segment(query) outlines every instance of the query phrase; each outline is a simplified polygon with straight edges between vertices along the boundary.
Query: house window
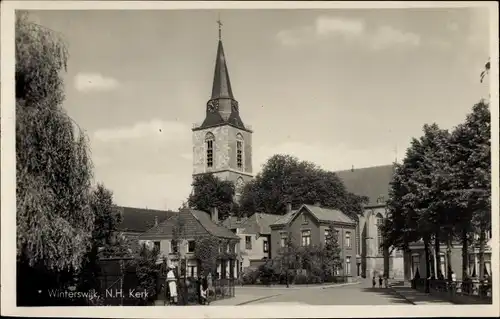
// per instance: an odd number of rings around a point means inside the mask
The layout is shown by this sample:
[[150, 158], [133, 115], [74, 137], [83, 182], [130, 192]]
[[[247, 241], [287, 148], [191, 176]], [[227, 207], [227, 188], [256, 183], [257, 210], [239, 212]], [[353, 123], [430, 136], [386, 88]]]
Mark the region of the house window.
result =
[[351, 276], [351, 258], [350, 256], [346, 256], [346, 262], [345, 260], [346, 266], [346, 270], [345, 272], [346, 276]]
[[197, 277], [197, 266], [189, 265], [187, 268], [187, 275], [190, 277]]
[[195, 241], [193, 240], [191, 241], [189, 241], [188, 244], [188, 251], [189, 253], [193, 253], [195, 250]]
[[359, 223], [356, 229], [356, 251], [359, 256], [361, 253], [360, 236], [360, 234]]
[[154, 249], [156, 250], [160, 250], [160, 241], [155, 241], [154, 244]]
[[326, 228], [324, 232], [325, 242], [326, 242], [330, 234], [330, 229], [328, 228]]
[[412, 278], [416, 278], [415, 277], [418, 272], [420, 277], [421, 276], [419, 268], [420, 264], [420, 257], [417, 253], [417, 255], [412, 255]]
[[267, 253], [269, 249], [268, 245], [268, 241], [266, 240], [264, 240], [263, 243], [263, 252], [266, 253]]
[[339, 236], [340, 234], [339, 230], [335, 230], [335, 236], [337, 237], [334, 237], [338, 240], [339, 240]]
[[377, 234], [377, 238], [378, 252], [379, 254], [383, 254], [383, 249], [382, 242], [383, 244], [382, 234], [382, 230], [383, 218], [379, 213], [376, 218]]
[[233, 279], [234, 278], [235, 278], [234, 270], [235, 266], [234, 268], [235, 261], [230, 259], [229, 262], [229, 278]]
[[350, 232], [346, 232], [345, 237], [345, 245], [347, 248], [351, 248], [351, 236]]
[[311, 242], [311, 231], [309, 230], [303, 230], [302, 233], [302, 246], [310, 246]]
[[476, 265], [475, 254], [469, 254], [469, 274], [471, 277], [475, 277], [477, 276]]
[[287, 238], [287, 234], [285, 233], [281, 233], [280, 244], [280, 245], [283, 249], [286, 245]]
[[238, 134], [237, 137], [237, 165], [238, 169], [242, 169], [243, 167], [243, 138], [241, 134]]
[[214, 144], [215, 138], [213, 134], [211, 133], [207, 133], [206, 138], [206, 149], [207, 163], [207, 167], [209, 168], [213, 167], [213, 158]]
[[171, 252], [174, 253], [178, 253], [178, 242], [176, 240], [172, 240], [171, 243]]
[[485, 276], [490, 276], [492, 275], [491, 264], [491, 253], [485, 253], [484, 256], [484, 265], [485, 267], [484, 272]]
[[222, 260], [221, 263], [221, 278], [224, 279], [227, 277], [227, 260]]
[[307, 215], [303, 213], [302, 216], [303, 222], [301, 223], [305, 224], [308, 224], [308, 220]]
[[245, 249], [247, 250], [251, 250], [252, 248], [252, 240], [251, 236], [245, 236]]

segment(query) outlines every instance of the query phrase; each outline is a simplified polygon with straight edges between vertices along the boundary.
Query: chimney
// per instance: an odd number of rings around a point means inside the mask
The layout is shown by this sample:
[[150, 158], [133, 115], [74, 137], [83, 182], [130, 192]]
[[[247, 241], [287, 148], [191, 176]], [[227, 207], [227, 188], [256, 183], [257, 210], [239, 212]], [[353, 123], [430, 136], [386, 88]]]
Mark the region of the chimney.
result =
[[158, 226], [158, 216], [155, 216], [155, 226]]
[[217, 207], [212, 207], [211, 217], [213, 222], [216, 223], [218, 223], [219, 219], [218, 221], [218, 211]]
[[315, 201], [314, 206], [318, 207], [322, 207], [321, 206], [320, 202], [316, 202]]
[[288, 202], [286, 206], [286, 213], [290, 213], [292, 210], [292, 206], [291, 202]]

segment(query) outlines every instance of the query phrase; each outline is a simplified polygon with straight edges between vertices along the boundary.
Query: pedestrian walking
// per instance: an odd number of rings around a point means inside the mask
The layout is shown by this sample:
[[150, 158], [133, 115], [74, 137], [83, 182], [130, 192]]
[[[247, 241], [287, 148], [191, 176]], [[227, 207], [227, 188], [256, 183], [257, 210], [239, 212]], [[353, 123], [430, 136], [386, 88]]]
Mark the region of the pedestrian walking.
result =
[[372, 288], [375, 288], [376, 286], [376, 282], [375, 275], [373, 275], [372, 282]]
[[174, 271], [175, 267], [171, 265], [170, 264], [166, 279], [169, 291], [170, 303], [173, 304], [177, 304], [177, 297], [178, 299], [177, 292], [177, 284], [175, 275]]
[[379, 288], [382, 288], [383, 279], [382, 276], [379, 276]]

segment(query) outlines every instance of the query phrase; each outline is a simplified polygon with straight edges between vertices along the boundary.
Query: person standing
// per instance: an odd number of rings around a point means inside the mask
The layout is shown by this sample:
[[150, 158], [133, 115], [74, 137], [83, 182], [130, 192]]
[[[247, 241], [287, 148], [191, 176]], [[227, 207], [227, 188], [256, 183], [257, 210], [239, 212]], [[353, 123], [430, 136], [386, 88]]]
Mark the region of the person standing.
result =
[[382, 276], [380, 274], [379, 276], [379, 288], [382, 288], [383, 280]]
[[372, 288], [375, 288], [376, 286], [376, 282], [375, 275], [374, 273], [372, 280]]
[[175, 267], [172, 265], [170, 265], [166, 280], [168, 286], [170, 299], [170, 303], [175, 304], [177, 304], [177, 284], [175, 275], [174, 271]]
[[199, 281], [199, 288], [198, 286], [200, 297], [200, 304], [204, 305], [207, 304], [208, 304], [208, 282], [207, 278], [203, 275], [202, 275]]

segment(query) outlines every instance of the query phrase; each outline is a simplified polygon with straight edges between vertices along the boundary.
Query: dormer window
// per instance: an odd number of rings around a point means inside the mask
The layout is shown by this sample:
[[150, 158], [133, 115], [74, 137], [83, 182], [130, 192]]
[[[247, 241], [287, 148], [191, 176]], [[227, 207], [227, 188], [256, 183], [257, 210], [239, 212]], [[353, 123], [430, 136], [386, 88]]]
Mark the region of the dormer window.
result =
[[308, 224], [308, 219], [306, 214], [302, 214], [303, 223], [302, 221], [303, 224]]

